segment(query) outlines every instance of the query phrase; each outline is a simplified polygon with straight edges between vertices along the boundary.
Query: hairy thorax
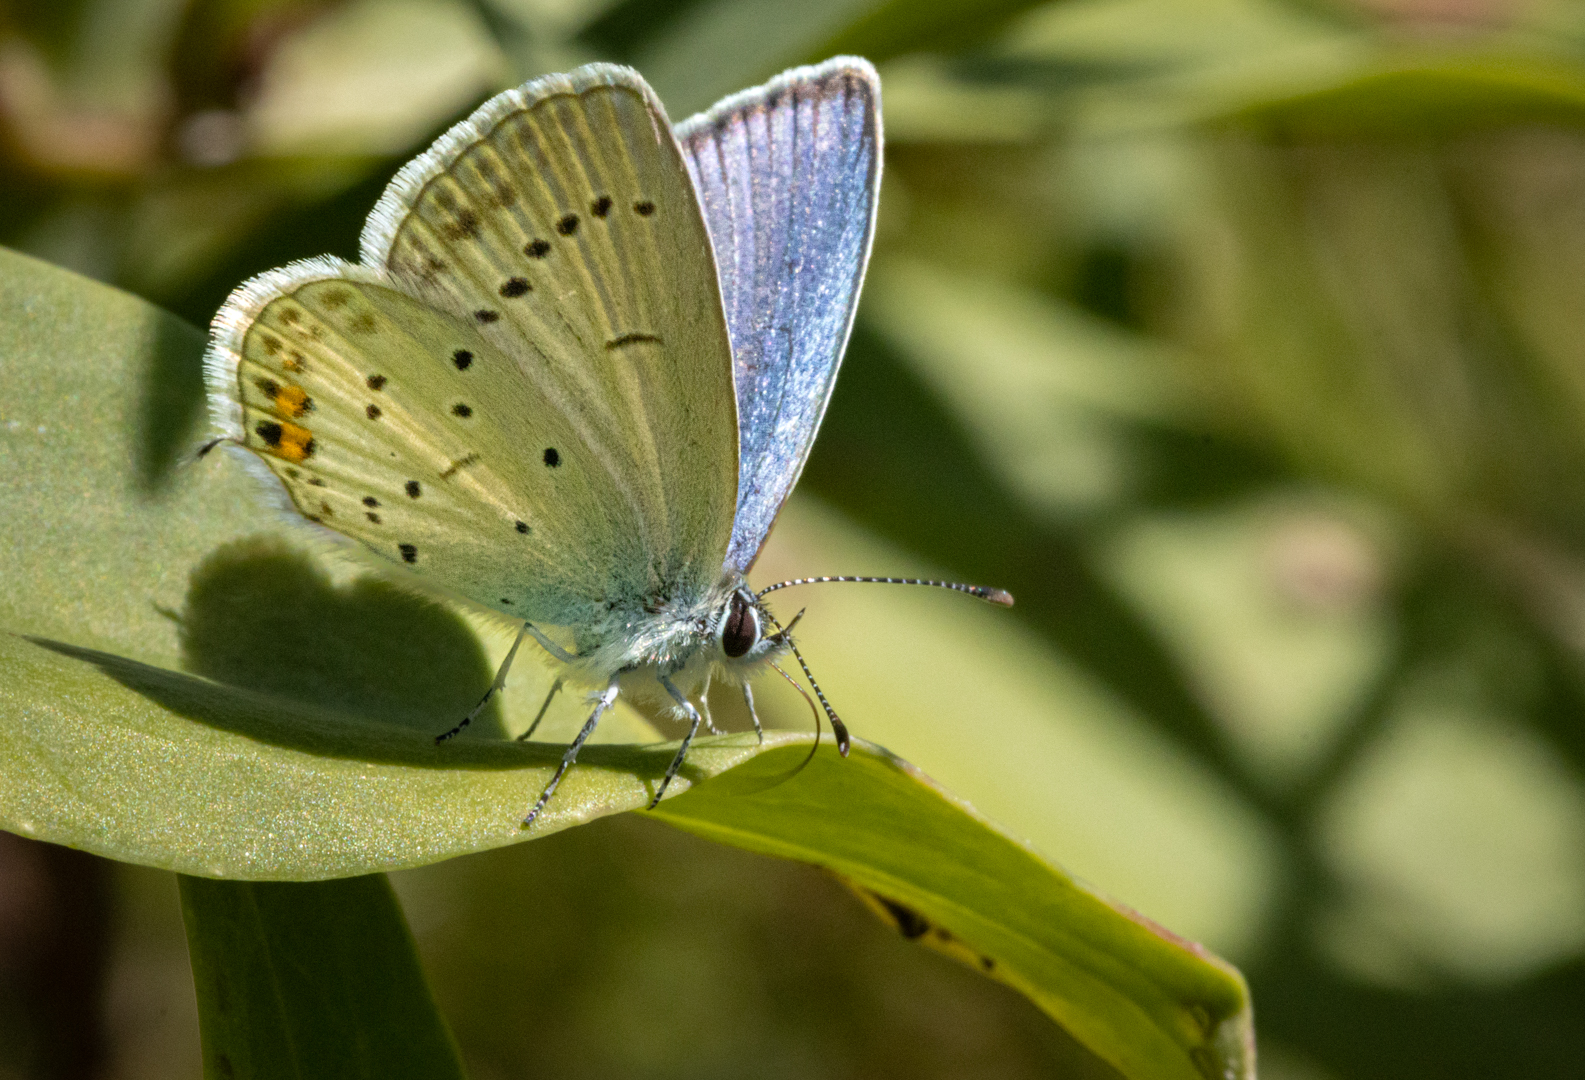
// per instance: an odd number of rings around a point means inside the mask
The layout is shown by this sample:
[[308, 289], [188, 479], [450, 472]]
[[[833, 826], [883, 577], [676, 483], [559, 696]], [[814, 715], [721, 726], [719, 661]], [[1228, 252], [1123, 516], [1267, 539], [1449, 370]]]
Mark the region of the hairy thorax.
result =
[[665, 674], [680, 686], [699, 686], [723, 657], [719, 645], [721, 626], [736, 591], [743, 587], [742, 575], [729, 571], [705, 589], [671, 586], [647, 597], [613, 603], [602, 616], [579, 628], [576, 641], [576, 677], [593, 685], [605, 685], [613, 676], [622, 675], [624, 687], [630, 684], [638, 691]]

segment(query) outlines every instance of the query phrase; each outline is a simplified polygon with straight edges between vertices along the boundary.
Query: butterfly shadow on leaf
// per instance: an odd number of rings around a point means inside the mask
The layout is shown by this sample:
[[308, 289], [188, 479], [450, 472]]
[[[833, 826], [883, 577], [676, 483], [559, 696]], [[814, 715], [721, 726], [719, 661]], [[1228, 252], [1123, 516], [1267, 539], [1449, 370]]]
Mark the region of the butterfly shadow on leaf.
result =
[[181, 717], [275, 745], [324, 756], [354, 758], [398, 764], [521, 767], [528, 748], [508, 740], [500, 711], [493, 702], [475, 721], [476, 737], [448, 751], [434, 745], [433, 735], [474, 704], [494, 670], [469, 625], [443, 605], [374, 578], [338, 585], [312, 556], [275, 536], [234, 541], [213, 552], [193, 571], [183, 611], [169, 613], [178, 625], [184, 673], [61, 642], [32, 638], [33, 644], [93, 665], [118, 682]]
[[[555, 743], [518, 743], [511, 738], [497, 694], [471, 723], [462, 738], [437, 747], [433, 739], [473, 707], [496, 673], [472, 628], [448, 605], [367, 574], [339, 585], [311, 555], [275, 536], [239, 540], [213, 551], [193, 572], [179, 624], [184, 668], [208, 680], [295, 704], [309, 714], [330, 715], [344, 730], [348, 755], [453, 767], [491, 766], [523, 767], [528, 759], [560, 760], [564, 747]], [[671, 750], [610, 745], [589, 747], [582, 760], [659, 776], [670, 758]], [[246, 734], [323, 753], [327, 747], [303, 742], [285, 722], [270, 733], [241, 730]], [[394, 738], [370, 744], [371, 725], [385, 728]]]
[[[495, 670], [470, 627], [446, 606], [366, 575], [339, 585], [310, 555], [276, 538], [252, 538], [225, 545], [205, 558], [192, 574], [179, 631], [184, 669], [207, 679], [376, 723], [432, 735], [447, 728], [471, 707]], [[473, 723], [475, 738], [508, 739], [499, 705], [492, 701]]]
[[509, 741], [498, 705], [491, 703], [474, 722], [475, 736], [455, 748], [437, 748], [432, 739], [476, 703], [482, 687], [488, 686], [494, 670], [469, 625], [444, 605], [367, 576], [339, 585], [310, 554], [277, 537], [257, 537], [226, 544], [208, 555], [192, 573], [183, 610], [175, 614], [185, 674], [64, 643], [34, 639], [34, 644], [94, 665], [115, 680], [182, 717], [268, 743], [316, 754], [401, 764], [522, 767], [532, 750]]
[[[470, 725], [467, 737], [436, 746], [434, 737], [472, 707], [495, 673], [472, 628], [448, 606], [375, 577], [337, 584], [313, 556], [276, 536], [238, 540], [215, 550], [193, 571], [183, 611], [168, 613], [178, 623], [184, 671], [176, 671], [65, 642], [29, 637], [32, 644], [91, 666], [181, 718], [273, 745], [319, 756], [423, 767], [518, 769], [560, 760], [565, 747], [556, 743], [520, 743], [510, 737], [497, 698]], [[581, 761], [659, 778], [673, 754], [671, 748], [614, 743], [586, 747]]]

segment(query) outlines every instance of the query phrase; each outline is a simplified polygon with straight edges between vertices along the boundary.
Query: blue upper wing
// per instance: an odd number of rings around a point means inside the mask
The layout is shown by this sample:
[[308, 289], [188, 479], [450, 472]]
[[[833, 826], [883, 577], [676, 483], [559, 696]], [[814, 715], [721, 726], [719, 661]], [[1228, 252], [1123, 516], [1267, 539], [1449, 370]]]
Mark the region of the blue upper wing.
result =
[[700, 197], [718, 266], [733, 354], [739, 425], [739, 489], [727, 565], [743, 572], [752, 564], [803, 467], [828, 402], [851, 326], [872, 240], [880, 176], [882, 145], [878, 75], [866, 60], [840, 56], [817, 66], [793, 69], [762, 86], [732, 96], [677, 126], [676, 133]]

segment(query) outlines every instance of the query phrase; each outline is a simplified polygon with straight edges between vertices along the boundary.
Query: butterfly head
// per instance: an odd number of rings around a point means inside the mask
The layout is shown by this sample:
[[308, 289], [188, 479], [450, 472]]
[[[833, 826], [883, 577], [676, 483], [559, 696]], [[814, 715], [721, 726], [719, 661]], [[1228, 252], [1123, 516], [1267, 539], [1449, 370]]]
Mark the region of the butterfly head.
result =
[[721, 661], [730, 667], [740, 670], [757, 665], [786, 651], [789, 644], [788, 633], [792, 627], [779, 628], [773, 633], [766, 633], [767, 626], [775, 625], [775, 621], [760, 601], [747, 586], [741, 585], [731, 591], [727, 602], [720, 609], [715, 634]]

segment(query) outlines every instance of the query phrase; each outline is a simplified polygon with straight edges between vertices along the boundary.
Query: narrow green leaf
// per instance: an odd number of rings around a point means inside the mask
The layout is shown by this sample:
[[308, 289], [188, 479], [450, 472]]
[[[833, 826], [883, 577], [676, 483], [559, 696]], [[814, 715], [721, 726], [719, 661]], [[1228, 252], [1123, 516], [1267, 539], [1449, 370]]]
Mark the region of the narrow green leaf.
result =
[[453, 1039], [432, 998], [397, 900], [383, 874], [322, 883], [249, 883], [180, 877], [180, 889], [201, 1023], [205, 1077], [220, 1080], [354, 1078], [443, 1080], [464, 1075]]
[[1272, 128], [1290, 137], [1351, 138], [1412, 137], [1527, 124], [1578, 124], [1585, 109], [1585, 69], [1562, 40], [1537, 48], [1547, 37], [1518, 32], [1459, 35], [1382, 35], [1360, 23], [1310, 5], [1276, 4], [1260, 0], [1216, 0], [1187, 4], [1179, 0], [1102, 0], [1090, 3], [1045, 5], [1004, 40], [999, 55], [1031, 72], [1089, 71], [1101, 78], [1073, 80], [1084, 116], [1079, 126], [1093, 130], [1154, 128], [1234, 119]]
[[792, 4], [776, 0], [715, 0], [686, 9], [636, 51], [635, 63], [659, 93], [675, 120], [708, 106], [718, 98], [764, 80], [784, 68], [845, 53], [864, 55], [875, 61], [949, 41], [958, 46], [992, 37], [1015, 14], [1035, 5], [1035, 0], [989, 0], [970, 6], [943, 0], [809, 0]]
[[1559, 59], [1517, 52], [1413, 49], [1387, 52], [1332, 82], [1294, 92], [1276, 92], [1264, 101], [1253, 101], [1230, 115], [1256, 120], [1291, 136], [1354, 137], [1425, 136], [1529, 124], [1578, 125], [1585, 116], [1585, 66]]
[[671, 115], [678, 120], [706, 107], [719, 97], [762, 81], [779, 70], [807, 60], [856, 21], [866, 20], [880, 5], [880, 0], [811, 0], [792, 4], [771, 0], [714, 0], [685, 10], [668, 29], [645, 42], [633, 60], [661, 97]]
[[656, 814], [675, 826], [719, 842], [828, 867], [873, 894], [905, 934], [946, 950], [1019, 990], [1127, 1077], [1152, 1080], [1253, 1077], [1253, 1038], [1248, 990], [1237, 971], [1199, 947], [1096, 895], [999, 830], [906, 763], [877, 747], [857, 742], [847, 761], [828, 746], [791, 782], [779, 782], [799, 761], [799, 746], [774, 749], [658, 808]]

